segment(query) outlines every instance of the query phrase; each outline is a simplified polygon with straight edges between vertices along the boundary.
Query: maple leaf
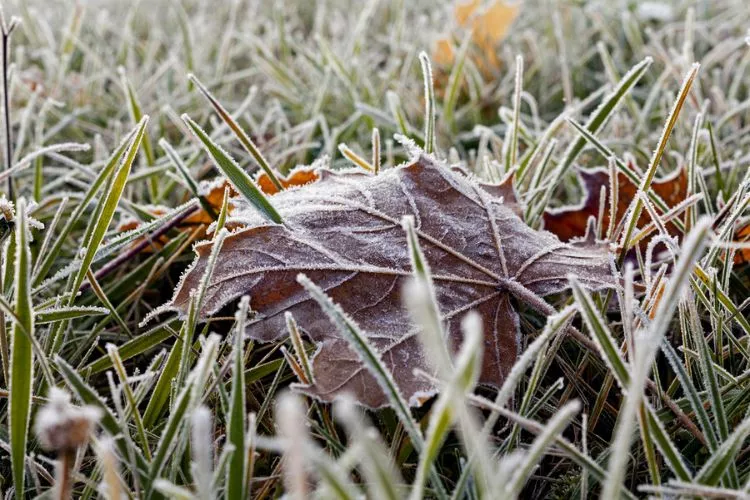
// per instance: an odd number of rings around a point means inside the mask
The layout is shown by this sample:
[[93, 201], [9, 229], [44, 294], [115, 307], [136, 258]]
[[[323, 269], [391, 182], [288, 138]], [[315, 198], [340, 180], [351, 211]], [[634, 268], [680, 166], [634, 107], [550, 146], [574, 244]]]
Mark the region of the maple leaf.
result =
[[[430, 370], [414, 326], [401, 302], [401, 290], [412, 273], [406, 236], [401, 224], [404, 215], [412, 216], [424, 255], [433, 273], [434, 288], [452, 351], [461, 346], [460, 319], [472, 309], [483, 316], [485, 336], [481, 382], [498, 388], [516, 360], [519, 347], [519, 319], [514, 303], [566, 290], [570, 272], [576, 275], [581, 283], [594, 290], [613, 286], [608, 248], [602, 244], [590, 246], [563, 243], [550, 232], [533, 230], [518, 217], [519, 208], [509, 183], [484, 185], [461, 171], [443, 166], [425, 155], [414, 162], [373, 175], [361, 172], [318, 170], [320, 180], [297, 189], [278, 193], [270, 198], [285, 224], [270, 223], [250, 207], [237, 208], [230, 219], [244, 226], [225, 237], [200, 308], [200, 318], [207, 318], [247, 294], [254, 314], [246, 325], [247, 336], [264, 343], [286, 337], [284, 312], [291, 311], [309, 339], [319, 346], [313, 358], [314, 384], [304, 391], [328, 402], [345, 391], [370, 408], [387, 404], [379, 385], [316, 303], [296, 280], [301, 272], [315, 283], [359, 325], [392, 374], [404, 398], [416, 406], [436, 389], [428, 380], [415, 374], [415, 369]], [[185, 314], [191, 293], [202, 280], [212, 248], [210, 241], [196, 245], [197, 258], [181, 281], [167, 307]]]
[[[602, 168], [580, 169], [578, 173], [585, 196], [580, 204], [556, 209], [548, 209], [544, 215], [544, 227], [564, 241], [568, 241], [585, 236], [589, 217], [597, 218], [600, 212], [600, 190], [605, 187], [604, 207], [602, 227], [609, 227], [610, 207], [609, 170]], [[674, 206], [685, 200], [687, 196], [688, 175], [686, 169], [679, 169], [666, 177], [652, 183], [651, 188], [669, 206]], [[638, 188], [623, 172], [617, 172], [618, 191], [615, 223], [619, 223], [625, 215]], [[641, 227], [650, 222], [650, 215], [644, 210], [638, 222]], [[671, 235], [680, 235], [673, 223], [669, 222], [664, 226]], [[645, 238], [639, 243], [645, 248], [649, 239]]]

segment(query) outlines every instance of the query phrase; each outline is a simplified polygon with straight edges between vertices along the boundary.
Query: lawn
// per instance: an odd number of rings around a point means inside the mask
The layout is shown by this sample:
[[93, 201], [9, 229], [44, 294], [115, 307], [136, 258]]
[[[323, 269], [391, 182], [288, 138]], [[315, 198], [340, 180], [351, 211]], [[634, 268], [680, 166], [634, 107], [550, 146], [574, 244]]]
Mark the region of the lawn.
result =
[[9, 0], [2, 5], [0, 224], [0, 494], [4, 498], [313, 498], [436, 499], [587, 498], [750, 498], [750, 10], [742, 0], [689, 1], [521, 0], [293, 0], [151, 0]]

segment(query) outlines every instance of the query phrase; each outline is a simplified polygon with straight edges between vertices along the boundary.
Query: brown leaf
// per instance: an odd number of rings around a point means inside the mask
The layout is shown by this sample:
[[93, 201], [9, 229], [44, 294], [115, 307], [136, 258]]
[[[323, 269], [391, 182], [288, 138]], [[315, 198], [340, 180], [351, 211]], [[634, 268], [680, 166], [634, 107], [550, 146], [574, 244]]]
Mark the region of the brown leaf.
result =
[[[516, 214], [518, 207], [509, 184], [499, 186], [483, 185], [424, 156], [411, 164], [383, 171], [377, 177], [358, 171], [338, 172], [319, 170], [320, 181], [275, 195], [270, 199], [285, 221], [285, 225], [271, 225], [251, 208], [236, 209], [231, 220], [246, 225], [225, 239], [201, 308], [201, 318], [211, 316], [243, 295], [249, 295], [255, 315], [245, 330], [252, 339], [268, 342], [286, 337], [284, 312], [291, 311], [306, 334], [319, 348], [313, 359], [315, 383], [305, 391], [327, 401], [344, 392], [352, 393], [359, 402], [370, 407], [381, 407], [387, 402], [379, 386], [315, 302], [295, 280], [303, 272], [337, 302], [364, 331], [396, 381], [405, 398], [414, 406], [436, 389], [428, 381], [414, 374], [414, 369], [430, 370], [414, 328], [400, 298], [403, 283], [411, 277], [411, 265], [401, 218], [412, 214], [426, 259], [432, 270], [437, 298], [453, 351], [461, 345], [460, 320], [468, 310], [477, 310], [485, 320], [485, 355], [480, 382], [498, 387], [514, 363], [519, 349], [519, 320], [509, 288], [524, 288], [539, 297], [567, 289], [569, 273], [574, 273], [583, 284], [595, 290], [613, 285], [608, 250], [603, 246], [565, 245], [549, 232], [532, 230]], [[211, 242], [196, 245], [197, 258], [181, 282], [168, 306], [185, 314], [190, 293], [201, 281], [211, 250]]]
[[[610, 205], [609, 174], [608, 170], [601, 168], [595, 169], [579, 170], [578, 174], [585, 192], [583, 201], [579, 205], [547, 210], [544, 215], [545, 229], [554, 233], [563, 241], [569, 241], [576, 238], [585, 236], [589, 217], [598, 217], [600, 210], [600, 191], [603, 186], [606, 192], [604, 212], [602, 227], [606, 228], [609, 223]], [[651, 188], [671, 207], [681, 202], [687, 197], [687, 172], [683, 168], [663, 179], [654, 181]], [[632, 183], [625, 174], [618, 172], [618, 199], [615, 223], [621, 222], [633, 198], [637, 192], [638, 186]], [[651, 218], [645, 209], [638, 220], [641, 227], [649, 223]], [[667, 231], [673, 235], [679, 234], [671, 222], [666, 224]], [[648, 237], [640, 241], [643, 248], [648, 244]]]

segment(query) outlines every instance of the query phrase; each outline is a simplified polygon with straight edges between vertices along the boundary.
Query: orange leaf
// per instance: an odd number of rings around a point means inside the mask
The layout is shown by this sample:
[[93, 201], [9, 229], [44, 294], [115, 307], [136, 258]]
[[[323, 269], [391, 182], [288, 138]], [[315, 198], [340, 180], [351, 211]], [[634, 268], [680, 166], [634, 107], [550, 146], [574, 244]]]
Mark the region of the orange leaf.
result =
[[[218, 182], [202, 183], [199, 193], [217, 213], [221, 210], [225, 189], [228, 185], [230, 191], [230, 198], [235, 197], [239, 194], [228, 180], [224, 179]], [[214, 221], [213, 217], [202, 208], [183, 220], [175, 229], [180, 232], [192, 232], [198, 226], [203, 226], [197, 239], [205, 239], [208, 226]], [[319, 180], [319, 175], [314, 169], [302, 167], [294, 170], [285, 178], [280, 179], [281, 185], [285, 188], [301, 186]], [[263, 173], [257, 177], [256, 181], [263, 192], [270, 195], [276, 194], [278, 191], [267, 175]], [[129, 219], [122, 222], [117, 229], [119, 233], [139, 228], [141, 222], [134, 219]], [[167, 236], [163, 236], [142, 251], [149, 254], [155, 248], [159, 249], [170, 240]], [[164, 207], [154, 206], [146, 209], [151, 215], [158, 216], [164, 215], [169, 210]], [[134, 241], [133, 245], [138, 245], [142, 238]], [[230, 204], [229, 211], [233, 209]]]
[[[745, 225], [738, 230], [737, 230], [735, 238], [736, 241], [746, 243], [750, 242], [750, 221], [747, 221]], [[736, 265], [750, 264], [750, 249], [744, 248], [737, 251], [735, 255], [734, 261]]]

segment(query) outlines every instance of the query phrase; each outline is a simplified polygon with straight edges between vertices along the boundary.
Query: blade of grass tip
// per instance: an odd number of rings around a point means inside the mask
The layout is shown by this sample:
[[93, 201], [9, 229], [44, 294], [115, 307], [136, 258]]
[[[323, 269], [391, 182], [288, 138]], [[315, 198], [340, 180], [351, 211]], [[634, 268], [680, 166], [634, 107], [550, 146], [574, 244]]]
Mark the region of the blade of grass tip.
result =
[[[124, 67], [119, 67], [118, 71], [120, 74], [121, 81], [129, 106], [129, 111], [132, 121], [136, 126], [140, 124], [144, 116], [137, 96], [125, 73]], [[144, 132], [143, 143], [143, 149], [147, 165], [152, 166], [156, 163], [152, 145], [148, 134]], [[151, 176], [149, 185], [151, 198], [152, 202], [156, 202], [158, 195], [158, 185], [159, 179], [155, 176]]]
[[17, 500], [24, 498], [25, 473], [25, 464], [34, 378], [34, 367], [32, 341], [29, 337], [34, 335], [34, 315], [31, 294], [31, 253], [29, 245], [29, 232], [26, 201], [22, 198], [18, 201], [16, 239], [16, 257], [14, 278], [15, 296], [15, 318], [11, 332], [11, 356], [9, 390], [8, 425], [13, 482]]
[[[652, 57], [646, 57], [623, 76], [618, 85], [602, 102], [600, 106], [594, 111], [584, 127], [594, 135], [603, 127], [607, 120], [613, 113], [623, 97], [627, 95], [630, 90], [642, 77], [653, 62]], [[586, 142], [584, 138], [578, 138], [576, 141], [572, 142], [564, 154], [563, 159], [556, 170], [553, 185], [557, 185], [573, 164], [578, 156], [584, 148]]]
[[296, 355], [303, 372], [309, 383], [314, 384], [314, 379], [311, 364], [303, 343], [301, 335], [296, 321], [291, 313], [287, 311], [285, 314], [285, 319], [288, 332]]
[[[378, 353], [371, 345], [356, 323], [347, 316], [340, 307], [333, 302], [327, 295], [304, 274], [299, 274], [297, 280], [309, 293], [335, 325], [341, 334], [347, 341], [376, 380], [386, 396], [411, 440], [415, 449], [420, 453], [424, 448], [424, 440], [421, 432], [410, 412], [408, 404], [404, 399], [392, 375], [383, 364]], [[431, 477], [436, 491], [440, 498], [447, 498], [447, 495], [437, 472], [433, 470]]]
[[217, 144], [203, 131], [201, 127], [186, 114], [182, 114], [182, 118], [185, 123], [192, 131], [196, 138], [200, 140], [204, 148], [219, 169], [232, 183], [239, 193], [263, 215], [270, 221], [279, 224], [283, 223], [281, 216], [247, 173]]
[[200, 195], [198, 186], [189, 171], [188, 167], [184, 163], [178, 154], [165, 138], [161, 138], [158, 142], [159, 146], [164, 150], [170, 160], [175, 166], [185, 181], [192, 195], [199, 200], [202, 208], [216, 221], [217, 215], [214, 209], [206, 199], [205, 196]]
[[419, 53], [419, 58], [422, 70], [424, 82], [425, 110], [425, 153], [430, 154], [434, 153], [436, 148], [435, 133], [435, 113], [436, 115], [433, 75], [429, 56], [423, 51]]
[[274, 185], [278, 191], [283, 191], [284, 188], [277, 176], [275, 171], [270, 165], [261, 152], [244, 130], [232, 117], [221, 104], [202, 83], [195, 75], [189, 73], [188, 77], [189, 81], [195, 84], [198, 89], [210, 103], [216, 112], [232, 131], [245, 149], [252, 156]]
[[611, 156], [608, 160], [609, 184], [609, 219], [605, 237], [610, 242], [615, 230], [617, 215], [617, 208], [619, 205], [619, 183], [617, 179], [618, 174], [615, 156]]
[[507, 173], [516, 165], [518, 152], [521, 104], [521, 97], [523, 89], [523, 57], [519, 54], [516, 59], [515, 87], [513, 101], [513, 115], [512, 125], [510, 131], [510, 140], [506, 142], [505, 149], [506, 147], [505, 161], [506, 165], [505, 169]]
[[233, 356], [233, 363], [232, 386], [230, 399], [229, 420], [227, 427], [227, 442], [234, 446], [236, 452], [232, 454], [227, 470], [226, 491], [228, 498], [246, 498], [246, 493], [244, 487], [245, 459], [244, 451], [246, 447], [245, 438], [246, 433], [245, 426], [245, 387], [244, 364], [244, 346], [245, 326], [249, 308], [249, 297], [245, 296], [240, 300], [239, 307], [235, 316], [235, 342]]
[[684, 80], [664, 128], [658, 144], [650, 161], [649, 166], [639, 185], [637, 194], [633, 199], [631, 209], [628, 213], [628, 221], [621, 242], [621, 253], [619, 259], [621, 265], [625, 257], [630, 247], [630, 240], [640, 217], [643, 207], [643, 202], [639, 193], [647, 193], [650, 189], [658, 167], [680, 112], [689, 94], [690, 90], [700, 68], [700, 63], [695, 63], [687, 74]]
[[381, 168], [381, 146], [380, 133], [378, 128], [373, 128], [371, 141], [372, 145], [372, 164], [374, 171], [375, 175], [377, 175]]
[[[582, 136], [587, 141], [608, 160], [614, 157], [618, 171], [622, 173], [635, 184], [639, 185], [642, 179], [642, 174], [636, 172], [616, 156], [614, 152], [600, 141], [582, 126], [572, 119], [566, 121], [577, 130]], [[651, 189], [645, 192], [653, 204], [663, 212], [667, 212], [670, 208], [656, 192]], [[679, 231], [684, 232], [684, 223], [679, 219], [673, 219], [672, 222]]]
[[[513, 476], [510, 483], [506, 487], [506, 491], [510, 498], [517, 498], [520, 494], [523, 487], [526, 483], [537, 465], [543, 456], [554, 443], [557, 437], [561, 435], [563, 430], [567, 427], [575, 416], [581, 409], [581, 403], [575, 400], [568, 403], [556, 410], [553, 416], [545, 426], [543, 432], [536, 437]], [[603, 498], [617, 498], [615, 496]]]
[[341, 142], [338, 146], [339, 151], [344, 157], [355, 165], [369, 172], [374, 171], [374, 167], [366, 160], [352, 150], [345, 144]]
[[214, 231], [214, 234], [217, 235], [225, 226], [228, 215], [229, 205], [230, 191], [229, 186], [225, 186], [223, 195], [221, 208], [219, 214]]

